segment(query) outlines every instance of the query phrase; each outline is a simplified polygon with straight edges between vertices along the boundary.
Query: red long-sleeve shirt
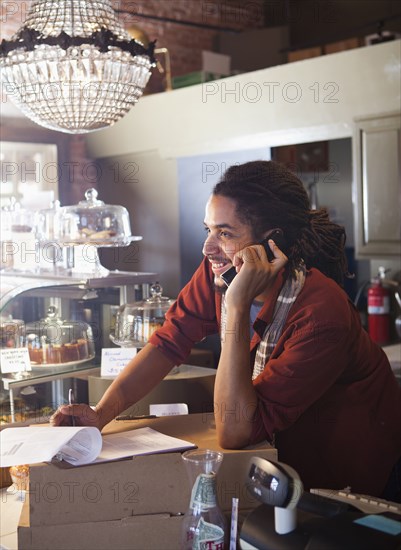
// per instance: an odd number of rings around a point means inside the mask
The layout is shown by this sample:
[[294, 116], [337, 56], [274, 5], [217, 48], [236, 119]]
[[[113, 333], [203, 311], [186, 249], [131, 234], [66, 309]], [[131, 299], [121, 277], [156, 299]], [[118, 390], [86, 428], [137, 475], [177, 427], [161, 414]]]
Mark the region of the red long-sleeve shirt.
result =
[[[253, 423], [252, 442], [275, 438], [279, 459], [297, 469], [306, 488], [319, 487], [339, 489], [349, 486], [356, 492], [380, 495], [395, 463], [401, 455], [401, 392], [384, 352], [370, 338], [361, 325], [358, 312], [340, 287], [316, 269], [311, 269], [307, 274], [304, 287], [290, 310], [281, 335], [262, 373], [253, 382], [258, 398], [258, 407]], [[168, 312], [163, 327], [151, 337], [150, 342], [177, 364], [184, 362], [194, 344], [219, 330], [221, 297], [213, 291], [213, 275], [208, 261], [204, 260]], [[257, 345], [272, 314], [276, 298], [284, 280], [279, 276], [276, 281], [272, 299], [264, 303], [254, 324], [254, 333], [250, 347], [250, 377]]]

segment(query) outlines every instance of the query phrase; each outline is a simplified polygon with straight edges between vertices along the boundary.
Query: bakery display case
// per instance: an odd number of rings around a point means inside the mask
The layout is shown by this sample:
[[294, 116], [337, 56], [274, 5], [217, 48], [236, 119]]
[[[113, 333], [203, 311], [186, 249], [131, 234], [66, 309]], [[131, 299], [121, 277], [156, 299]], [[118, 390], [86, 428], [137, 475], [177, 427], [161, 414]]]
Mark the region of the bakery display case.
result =
[[[150, 297], [150, 287], [158, 278], [157, 273], [121, 272], [110, 271], [107, 276], [94, 278], [53, 276], [3, 272], [1, 279], [0, 311], [1, 315], [1, 350], [28, 349], [30, 369], [1, 373], [3, 387], [0, 393], [1, 419], [8, 421], [21, 419], [16, 407], [20, 389], [35, 388], [37, 384], [49, 383], [45, 399], [46, 405], [55, 408], [66, 400], [60, 381], [68, 379], [73, 380], [87, 378], [88, 374], [99, 374], [101, 351], [103, 347], [113, 347], [109, 334], [114, 333], [116, 311], [127, 303], [143, 302]], [[33, 403], [33, 407], [37, 413], [37, 404]], [[3, 359], [0, 355], [0, 368]]]
[[[142, 273], [126, 271], [110, 271], [101, 264], [99, 250], [105, 247], [125, 247], [143, 238], [132, 234], [128, 211], [123, 206], [106, 204], [99, 199], [96, 189], [88, 189], [83, 200], [74, 205], [62, 206], [59, 201], [54, 201], [39, 211], [24, 209], [13, 196], [2, 208], [0, 241], [1, 247], [0, 340], [0, 365], [2, 385], [0, 392], [0, 421], [21, 420], [16, 409], [17, 401], [25, 415], [32, 406], [36, 411], [40, 404], [37, 398], [40, 392], [47, 409], [54, 409], [66, 400], [66, 390], [62, 381], [70, 379], [77, 399], [87, 400], [87, 385], [81, 384], [84, 395], [80, 395], [78, 384], [87, 380], [88, 373], [99, 373], [102, 348], [114, 347], [109, 337], [114, 331], [116, 311], [127, 304], [143, 302], [150, 298], [150, 285], [155, 284], [158, 278], [157, 273]], [[40, 384], [43, 391], [36, 390]]]

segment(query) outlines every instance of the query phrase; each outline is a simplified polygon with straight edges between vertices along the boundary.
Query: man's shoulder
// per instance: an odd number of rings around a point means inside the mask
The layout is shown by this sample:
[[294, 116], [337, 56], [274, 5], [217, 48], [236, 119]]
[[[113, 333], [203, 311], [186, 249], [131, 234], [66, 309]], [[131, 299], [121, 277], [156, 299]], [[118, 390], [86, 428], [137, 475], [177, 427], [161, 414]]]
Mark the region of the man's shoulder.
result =
[[332, 279], [326, 276], [317, 269], [313, 268], [307, 271], [304, 287], [296, 303], [299, 308], [306, 309], [309, 315], [313, 312], [313, 315], [322, 319], [333, 320], [336, 318], [344, 320], [349, 314], [352, 303], [344, 290]]
[[327, 296], [333, 296], [340, 297], [348, 301], [348, 297], [343, 288], [339, 284], [329, 277], [325, 275], [319, 270], [315, 268], [311, 268], [311, 269], [307, 271], [307, 274], [305, 282], [305, 290], [309, 292], [316, 293], [323, 292]]

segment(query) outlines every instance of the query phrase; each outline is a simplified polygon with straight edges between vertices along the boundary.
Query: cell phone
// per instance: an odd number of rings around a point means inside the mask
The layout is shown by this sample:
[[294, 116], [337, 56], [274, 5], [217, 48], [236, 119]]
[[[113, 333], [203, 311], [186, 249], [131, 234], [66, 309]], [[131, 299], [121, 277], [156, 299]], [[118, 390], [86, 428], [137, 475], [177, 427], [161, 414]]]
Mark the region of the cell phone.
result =
[[[268, 243], [268, 240], [272, 239], [278, 247], [282, 250], [284, 246], [284, 237], [283, 233], [281, 229], [276, 229], [265, 239], [259, 243], [263, 245], [269, 262], [272, 262], [274, 259], [274, 255]], [[236, 267], [232, 266], [225, 272], [220, 275], [221, 278], [228, 287], [232, 282], [234, 278], [237, 274]]]

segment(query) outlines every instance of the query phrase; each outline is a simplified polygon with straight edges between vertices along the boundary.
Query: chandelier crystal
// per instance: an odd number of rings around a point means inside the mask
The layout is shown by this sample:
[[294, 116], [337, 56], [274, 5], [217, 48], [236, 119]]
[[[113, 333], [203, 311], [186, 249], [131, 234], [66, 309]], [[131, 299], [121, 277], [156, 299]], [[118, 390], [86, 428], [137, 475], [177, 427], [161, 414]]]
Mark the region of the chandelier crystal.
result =
[[26, 116], [42, 126], [67, 133], [85, 133], [109, 126], [125, 115], [141, 96], [151, 74], [151, 69], [154, 65], [154, 42], [147, 47], [131, 38], [118, 21], [109, 0], [33, 0], [27, 19], [10, 41], [3, 40], [0, 46], [0, 71], [3, 89]]

